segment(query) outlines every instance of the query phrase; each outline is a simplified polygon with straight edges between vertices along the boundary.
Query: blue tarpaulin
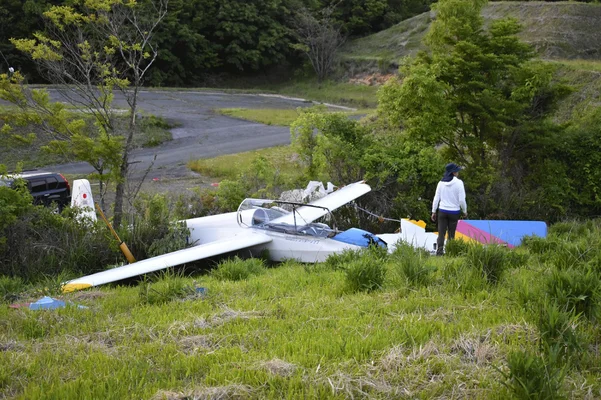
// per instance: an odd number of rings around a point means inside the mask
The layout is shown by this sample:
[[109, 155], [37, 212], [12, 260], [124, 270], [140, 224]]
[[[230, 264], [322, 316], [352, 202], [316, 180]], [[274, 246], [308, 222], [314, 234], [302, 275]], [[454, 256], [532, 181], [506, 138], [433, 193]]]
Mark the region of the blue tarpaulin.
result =
[[[59, 300], [46, 296], [35, 302], [30, 304], [29, 307], [31, 310], [50, 309], [64, 308], [67, 304], [65, 301]], [[88, 308], [84, 306], [77, 305], [78, 308]]]
[[356, 228], [351, 228], [346, 231], [342, 232], [338, 234], [331, 239], [363, 247], [367, 247], [371, 244], [377, 244], [378, 246], [386, 248], [386, 243], [376, 236], [369, 232]]

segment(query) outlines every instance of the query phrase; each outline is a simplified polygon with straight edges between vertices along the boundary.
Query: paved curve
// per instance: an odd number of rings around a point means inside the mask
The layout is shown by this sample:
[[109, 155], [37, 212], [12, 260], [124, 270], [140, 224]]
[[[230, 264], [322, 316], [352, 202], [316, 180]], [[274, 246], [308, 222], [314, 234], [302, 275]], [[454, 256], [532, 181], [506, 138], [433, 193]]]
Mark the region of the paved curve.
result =
[[[167, 91], [142, 91], [139, 96], [139, 109], [143, 112], [163, 117], [177, 127], [171, 130], [174, 139], [157, 147], [136, 149], [132, 153], [131, 160], [134, 179], [148, 169], [156, 153], [157, 157], [150, 176], [157, 177], [179, 177], [189, 175], [189, 171], [185, 166], [188, 161], [196, 159], [213, 157], [225, 154], [231, 154], [290, 143], [289, 127], [271, 126], [242, 120], [216, 114], [211, 110], [219, 108], [273, 108], [292, 109], [311, 106], [313, 103], [298, 99], [293, 99], [266, 95], [232, 94], [217, 92]], [[68, 174], [85, 174], [94, 171], [88, 163], [78, 162], [47, 167]], [[114, 106], [126, 108], [126, 104], [123, 98], [116, 97]], [[52, 98], [61, 99], [56, 91], [52, 91]]]

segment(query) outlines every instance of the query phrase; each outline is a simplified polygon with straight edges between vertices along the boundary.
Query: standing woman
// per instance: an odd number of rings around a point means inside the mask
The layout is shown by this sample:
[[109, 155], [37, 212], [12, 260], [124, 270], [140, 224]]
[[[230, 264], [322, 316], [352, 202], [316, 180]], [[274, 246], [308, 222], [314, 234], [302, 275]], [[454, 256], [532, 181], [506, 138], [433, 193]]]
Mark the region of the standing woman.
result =
[[454, 163], [448, 163], [445, 168], [445, 173], [442, 179], [438, 184], [432, 206], [432, 213], [431, 218], [434, 222], [438, 221], [438, 234], [436, 255], [444, 255], [444, 250], [445, 236], [448, 232], [448, 239], [454, 239], [457, 225], [462, 211], [465, 219], [467, 216], [467, 209], [466, 196], [463, 181], [457, 177], [459, 172], [462, 168]]

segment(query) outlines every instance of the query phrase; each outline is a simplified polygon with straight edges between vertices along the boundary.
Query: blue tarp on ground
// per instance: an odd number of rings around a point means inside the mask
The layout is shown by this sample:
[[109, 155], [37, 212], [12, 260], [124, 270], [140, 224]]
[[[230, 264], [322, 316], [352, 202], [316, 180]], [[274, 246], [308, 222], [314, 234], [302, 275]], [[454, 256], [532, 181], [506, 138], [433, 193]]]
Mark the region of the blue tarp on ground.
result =
[[[63, 308], [68, 305], [75, 306], [74, 304], [70, 303], [66, 303], [65, 301], [59, 300], [46, 296], [35, 302], [30, 304], [29, 307], [31, 310], [52, 309]], [[76, 305], [76, 307], [81, 308], [89, 308], [81, 305]]]
[[57, 300], [47, 296], [46, 296], [35, 302], [30, 304], [29, 308], [32, 310], [45, 309], [51, 309], [62, 308], [66, 306], [65, 301]]
[[352, 228], [338, 234], [331, 239], [354, 245], [363, 247], [367, 247], [371, 244], [377, 244], [381, 247], [387, 248], [386, 243], [379, 238], [373, 234], [367, 231], [356, 228]]

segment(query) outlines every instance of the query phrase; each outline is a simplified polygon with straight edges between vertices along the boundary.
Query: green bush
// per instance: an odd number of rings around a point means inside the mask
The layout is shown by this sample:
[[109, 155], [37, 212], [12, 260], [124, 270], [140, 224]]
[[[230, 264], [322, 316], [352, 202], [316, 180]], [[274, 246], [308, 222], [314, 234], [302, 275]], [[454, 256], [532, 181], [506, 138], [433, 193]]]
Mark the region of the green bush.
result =
[[220, 183], [216, 193], [217, 203], [219, 207], [222, 211], [227, 211], [229, 212], [237, 210], [240, 204], [248, 195], [248, 191], [244, 184], [240, 181], [224, 180], [220, 182]]
[[583, 341], [576, 330], [578, 318], [573, 315], [573, 313], [552, 302], [545, 301], [540, 306], [536, 321], [539, 332], [539, 340], [541, 350], [554, 356], [556, 361], [566, 363], [570, 358], [577, 359], [584, 348]]
[[185, 224], [174, 222], [177, 218], [177, 207], [169, 202], [165, 194], [157, 194], [152, 196], [146, 195], [140, 195], [135, 202], [133, 213], [127, 216], [131, 223], [122, 227], [119, 231], [119, 236], [128, 246], [133, 255], [139, 260], [186, 248], [189, 231]]
[[154, 280], [144, 280], [139, 287], [139, 296], [142, 303], [151, 305], [162, 304], [178, 299], [182, 299], [196, 295], [195, 288], [179, 273], [177, 274], [169, 270], [160, 273]]
[[18, 277], [30, 282], [37, 282], [43, 279], [69, 273], [74, 274], [86, 274], [100, 271], [105, 269], [107, 265], [115, 264], [123, 258], [115, 247], [111, 247], [112, 238], [101, 222], [95, 227], [80, 223], [75, 219], [70, 217], [68, 210], [62, 215], [56, 214], [44, 207], [38, 206], [30, 209], [3, 229], [2, 234], [5, 240], [4, 246], [0, 246], [0, 274], [12, 277]]
[[149, 147], [157, 146], [172, 139], [172, 135], [169, 130], [175, 126], [168, 123], [166, 119], [152, 115], [141, 117], [139, 124], [141, 133], [139, 141], [142, 141], [142, 145]]
[[562, 382], [565, 375], [564, 369], [556, 367], [553, 362], [538, 354], [528, 351], [517, 351], [509, 354], [507, 360], [509, 370], [509, 374], [504, 374], [506, 379], [504, 383], [510, 390], [516, 399], [532, 400], [534, 399], [547, 400], [563, 398], [561, 391]]
[[343, 270], [347, 269], [350, 264], [355, 260], [362, 256], [362, 252], [363, 251], [359, 250], [346, 249], [341, 252], [337, 253], [333, 253], [328, 256], [324, 263], [325, 267], [332, 270]]
[[490, 283], [497, 283], [503, 272], [511, 263], [510, 257], [508, 254], [508, 249], [502, 246], [494, 244], [483, 245], [477, 244], [471, 244], [466, 255], [466, 261], [467, 265], [481, 272], [485, 279]]
[[601, 283], [598, 273], [587, 268], [572, 268], [564, 270], [556, 270], [547, 278], [546, 285], [546, 290], [551, 300], [555, 302], [560, 306], [577, 315], [581, 314], [590, 319], [597, 315], [600, 297]]
[[454, 257], [466, 255], [469, 249], [470, 243], [463, 240], [447, 240], [444, 251], [446, 255]]
[[384, 261], [380, 258], [374, 257], [374, 258], [363, 255], [363, 256], [350, 262], [345, 270], [346, 284], [348, 289], [352, 292], [366, 291], [369, 292], [379, 289], [383, 285], [386, 273], [386, 267]]
[[0, 247], [5, 239], [1, 232], [4, 229], [23, 215], [30, 211], [32, 207], [32, 197], [30, 193], [24, 185], [21, 179], [20, 181], [16, 189], [14, 189], [0, 185]]
[[430, 282], [432, 273], [436, 271], [435, 267], [428, 265], [428, 260], [431, 256], [423, 249], [419, 248], [417, 249], [410, 245], [400, 242], [391, 256], [394, 266], [398, 274], [405, 277], [407, 281], [414, 285], [425, 285]]
[[25, 290], [26, 286], [22, 279], [18, 277], [0, 276], [0, 301], [9, 302], [14, 301], [18, 299], [20, 294]]
[[218, 267], [211, 271], [211, 275], [217, 279], [222, 280], [228, 280], [237, 281], [246, 279], [252, 275], [258, 275], [264, 272], [265, 268], [263, 260], [258, 258], [242, 259], [236, 256], [232, 259], [228, 259], [219, 263]]

